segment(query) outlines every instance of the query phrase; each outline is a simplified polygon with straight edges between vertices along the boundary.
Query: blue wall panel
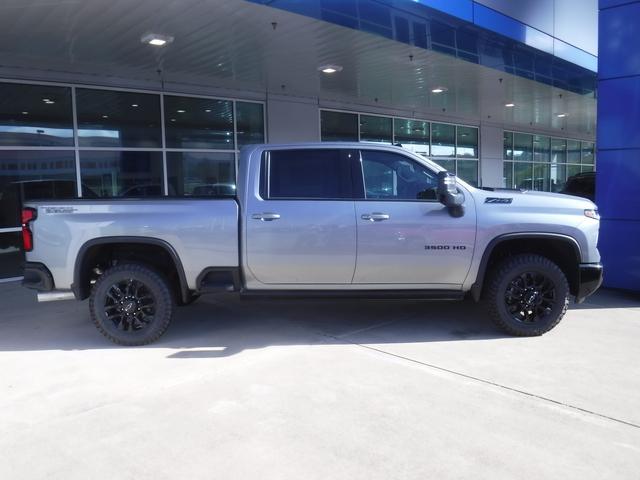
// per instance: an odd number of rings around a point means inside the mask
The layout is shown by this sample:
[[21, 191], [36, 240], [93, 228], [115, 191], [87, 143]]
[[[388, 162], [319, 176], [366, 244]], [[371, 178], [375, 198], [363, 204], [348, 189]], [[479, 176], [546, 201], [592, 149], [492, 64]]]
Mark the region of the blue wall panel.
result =
[[598, 117], [597, 124], [598, 152], [597, 161], [596, 200], [602, 215], [599, 246], [605, 269], [604, 281], [607, 286], [640, 291], [640, 188], [640, 57], [637, 53], [640, 30], [640, 1], [619, 5], [613, 1], [600, 0], [599, 62], [600, 68], [598, 87]]
[[640, 76], [611, 79], [605, 79], [601, 76], [598, 85], [598, 121], [597, 142], [600, 150], [616, 149], [640, 148], [640, 126], [638, 122], [640, 118]]
[[[600, 35], [599, 40], [599, 73], [602, 78], [606, 78], [635, 75], [640, 75], [640, 20], [640, 2], [626, 4], [618, 7], [601, 10], [599, 20]], [[622, 49], [624, 55], [619, 54]]]

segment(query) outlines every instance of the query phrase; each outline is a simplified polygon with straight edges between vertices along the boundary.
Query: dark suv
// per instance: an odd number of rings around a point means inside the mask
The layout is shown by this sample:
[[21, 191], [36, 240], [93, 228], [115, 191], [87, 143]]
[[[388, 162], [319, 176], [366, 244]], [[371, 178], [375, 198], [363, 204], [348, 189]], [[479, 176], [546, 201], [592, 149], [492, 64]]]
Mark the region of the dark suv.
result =
[[560, 193], [586, 198], [592, 201], [595, 201], [595, 190], [596, 172], [582, 172], [584, 173], [577, 174], [568, 178], [564, 188]]

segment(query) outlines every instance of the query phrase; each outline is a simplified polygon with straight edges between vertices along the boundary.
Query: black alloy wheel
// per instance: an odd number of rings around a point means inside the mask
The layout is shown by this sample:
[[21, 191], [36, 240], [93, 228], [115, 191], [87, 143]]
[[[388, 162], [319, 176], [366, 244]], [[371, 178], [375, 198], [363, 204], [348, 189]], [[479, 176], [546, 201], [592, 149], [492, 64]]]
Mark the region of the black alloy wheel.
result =
[[567, 279], [563, 271], [554, 262], [543, 256], [535, 254], [520, 254], [506, 257], [490, 271], [482, 297], [490, 316], [497, 326], [511, 335], [520, 336], [539, 336], [554, 328], [562, 319], [568, 307], [570, 291]]
[[90, 312], [95, 325], [101, 333], [114, 343], [126, 346], [146, 345], [159, 339], [169, 326], [174, 311], [174, 296], [166, 277], [146, 265], [133, 263], [115, 265], [106, 270], [98, 279], [93, 287], [90, 298]]

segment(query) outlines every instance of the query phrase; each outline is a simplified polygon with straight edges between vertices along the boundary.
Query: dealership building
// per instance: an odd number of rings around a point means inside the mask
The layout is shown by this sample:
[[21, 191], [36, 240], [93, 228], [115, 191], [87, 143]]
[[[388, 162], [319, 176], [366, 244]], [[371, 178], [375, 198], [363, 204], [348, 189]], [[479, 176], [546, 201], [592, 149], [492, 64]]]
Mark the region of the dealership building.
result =
[[[19, 278], [21, 261], [18, 207], [24, 198], [118, 197], [227, 195], [233, 192], [239, 152], [243, 145], [266, 142], [355, 141], [395, 143], [432, 159], [476, 186], [562, 191], [568, 177], [598, 170], [598, 203], [603, 214], [602, 249], [608, 271], [626, 266], [621, 274], [608, 274], [608, 284], [628, 289], [640, 284], [640, 259], [632, 251], [634, 234], [640, 234], [637, 198], [621, 198], [618, 187], [637, 188], [640, 172], [640, 128], [640, 69], [633, 46], [640, 31], [640, 2], [581, 0], [262, 0], [101, 0], [67, 1], [4, 0], [0, 20], [0, 279]], [[602, 38], [598, 57], [598, 18]]]

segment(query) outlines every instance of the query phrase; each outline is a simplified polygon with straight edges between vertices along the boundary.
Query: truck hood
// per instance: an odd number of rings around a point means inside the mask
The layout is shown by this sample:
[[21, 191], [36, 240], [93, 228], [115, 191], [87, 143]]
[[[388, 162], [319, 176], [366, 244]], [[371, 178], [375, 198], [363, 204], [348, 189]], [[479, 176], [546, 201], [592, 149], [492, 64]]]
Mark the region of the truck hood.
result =
[[562, 208], [579, 209], [593, 209], [597, 208], [593, 202], [585, 198], [557, 193], [522, 190], [513, 190], [499, 189], [492, 191], [476, 189], [474, 195], [479, 203], [497, 203], [506, 202], [510, 199], [513, 205], [538, 207], [552, 209]]

